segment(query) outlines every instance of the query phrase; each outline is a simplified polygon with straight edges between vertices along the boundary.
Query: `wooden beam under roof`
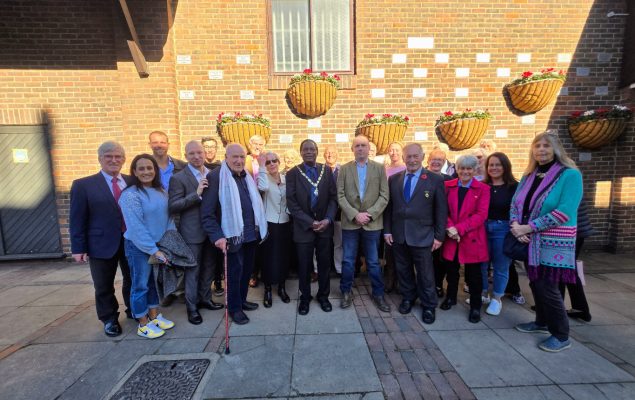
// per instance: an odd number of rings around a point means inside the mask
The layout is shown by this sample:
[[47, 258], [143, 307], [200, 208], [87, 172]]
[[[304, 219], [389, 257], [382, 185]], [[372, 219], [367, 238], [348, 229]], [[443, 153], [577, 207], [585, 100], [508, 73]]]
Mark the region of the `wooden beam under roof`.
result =
[[146, 60], [143, 54], [138, 36], [130, 13], [128, 7], [126, 0], [119, 0], [120, 5], [128, 26], [132, 39], [127, 41], [135, 66], [141, 78], [144, 78], [149, 76], [148, 68]]

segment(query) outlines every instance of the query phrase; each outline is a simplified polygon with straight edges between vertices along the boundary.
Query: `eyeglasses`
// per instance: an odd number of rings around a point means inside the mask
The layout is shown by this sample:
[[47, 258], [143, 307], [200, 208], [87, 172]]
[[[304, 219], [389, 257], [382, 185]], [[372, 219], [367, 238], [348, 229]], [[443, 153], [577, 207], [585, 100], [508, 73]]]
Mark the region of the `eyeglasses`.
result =
[[279, 161], [278, 159], [274, 159], [272, 160], [267, 160], [265, 163], [266, 167], [267, 166], [274, 163], [278, 163]]
[[217, 149], [217, 146], [213, 146], [213, 145], [211, 146], [203, 146], [204, 149], [207, 150]]

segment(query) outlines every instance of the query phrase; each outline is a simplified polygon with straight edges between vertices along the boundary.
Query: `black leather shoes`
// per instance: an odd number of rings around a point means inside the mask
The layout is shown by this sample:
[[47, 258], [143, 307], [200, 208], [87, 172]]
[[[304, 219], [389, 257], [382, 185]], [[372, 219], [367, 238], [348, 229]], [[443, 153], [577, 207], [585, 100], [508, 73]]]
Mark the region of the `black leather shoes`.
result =
[[322, 310], [325, 312], [331, 312], [332, 310], [332, 306], [328, 298], [322, 298], [324, 299], [319, 299], [318, 301]]
[[279, 286], [278, 289], [278, 294], [281, 299], [283, 303], [288, 303], [290, 302], [290, 298], [286, 291], [285, 287], [283, 286]]
[[104, 323], [104, 332], [107, 336], [111, 337], [115, 337], [121, 335], [122, 331], [122, 329], [118, 321], [116, 320], [112, 320], [114, 321], [109, 321]]
[[245, 301], [242, 305], [242, 309], [245, 311], [251, 311], [256, 310], [259, 306], [258, 304], [253, 302]]
[[477, 309], [471, 309], [469, 315], [469, 319], [468, 317], [469, 322], [473, 323], [477, 323], [481, 320], [480, 315], [480, 311]]
[[201, 324], [203, 321], [202, 317], [198, 311], [199, 310], [195, 310], [191, 311], [187, 312], [188, 317], [188, 321], [192, 324], [197, 325]]
[[399, 306], [398, 311], [402, 314], [408, 314], [411, 312], [412, 308], [412, 302], [408, 300], [403, 300]]
[[445, 299], [440, 306], [440, 309], [445, 310], [450, 310], [453, 305], [456, 305], [456, 301], [446, 297]]
[[229, 313], [229, 314], [232, 319], [233, 322], [239, 325], [243, 325], [248, 323], [250, 321], [246, 314], [242, 311], [235, 311], [237, 312]]
[[211, 300], [209, 301], [201, 302], [197, 304], [198, 309], [202, 308], [210, 310], [219, 310], [224, 308], [224, 305], [221, 303], [217, 303]]
[[266, 286], [265, 289], [263, 301], [263, 304], [265, 308], [269, 308], [272, 307], [272, 293], [271, 286]]
[[377, 308], [378, 309], [383, 312], [388, 312], [392, 311], [390, 306], [385, 300], [384, 296], [372, 296], [373, 301]]
[[426, 324], [433, 324], [435, 321], [435, 310], [433, 309], [423, 309], [422, 314], [422, 321]]
[[579, 319], [586, 322], [590, 322], [592, 318], [590, 314], [591, 313], [586, 313], [582, 311], [572, 310], [568, 310], [567, 313], [568, 317], [572, 318]]
[[309, 301], [304, 300], [300, 300], [300, 302], [298, 308], [298, 314], [303, 315], [307, 315], [309, 312]]

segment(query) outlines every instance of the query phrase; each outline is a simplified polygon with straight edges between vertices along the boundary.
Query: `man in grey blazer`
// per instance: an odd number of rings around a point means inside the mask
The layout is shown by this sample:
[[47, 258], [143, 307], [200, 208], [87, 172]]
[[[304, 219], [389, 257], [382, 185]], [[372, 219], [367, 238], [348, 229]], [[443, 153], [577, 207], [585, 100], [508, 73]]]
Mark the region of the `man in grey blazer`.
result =
[[361, 242], [372, 287], [372, 299], [378, 309], [385, 312], [390, 312], [390, 305], [384, 300], [384, 285], [378, 255], [378, 249], [381, 238], [381, 231], [383, 227], [383, 212], [388, 203], [389, 191], [384, 166], [369, 159], [369, 141], [367, 137], [359, 135], [355, 137], [351, 146], [355, 159], [341, 166], [337, 180], [337, 196], [339, 205], [342, 211], [341, 219], [343, 252], [342, 271], [340, 286], [343, 297], [340, 304], [341, 308], [351, 307], [352, 301], [352, 285], [354, 277], [355, 263], [358, 247]]
[[432, 252], [440, 247], [445, 237], [445, 229], [447, 221], [447, 204], [443, 177], [422, 168], [424, 154], [423, 149], [419, 143], [410, 143], [403, 148], [403, 159], [406, 165], [406, 170], [391, 176], [389, 180], [390, 200], [384, 215], [384, 241], [393, 247], [399, 286], [403, 298], [398, 311], [403, 314], [409, 314], [418, 296], [423, 308], [422, 317], [423, 323], [432, 324], [435, 320], [435, 309], [438, 303], [438, 299], [435, 288], [434, 269], [432, 259]]
[[202, 317], [197, 309], [201, 308], [216, 310], [223, 308], [223, 304], [215, 303], [212, 299], [211, 286], [216, 258], [215, 249], [202, 228], [200, 214], [201, 194], [208, 185], [206, 177], [209, 171], [204, 165], [205, 157], [204, 149], [201, 143], [197, 141], [191, 141], [185, 145], [185, 156], [188, 162], [186, 168], [171, 176], [169, 186], [169, 213], [179, 215], [179, 223], [178, 230], [197, 258], [198, 267], [185, 269], [184, 283], [186, 308], [189, 322], [196, 325], [202, 323]]

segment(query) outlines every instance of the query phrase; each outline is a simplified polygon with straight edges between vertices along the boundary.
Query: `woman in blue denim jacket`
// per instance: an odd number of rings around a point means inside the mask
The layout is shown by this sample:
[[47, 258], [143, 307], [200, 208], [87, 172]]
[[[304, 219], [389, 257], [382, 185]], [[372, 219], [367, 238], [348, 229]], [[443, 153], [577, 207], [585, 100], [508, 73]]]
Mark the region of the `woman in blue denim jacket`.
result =
[[173, 322], [163, 317], [159, 310], [159, 300], [151, 266], [147, 261], [152, 254], [159, 260], [169, 262], [165, 254], [159, 250], [156, 244], [167, 230], [175, 229], [175, 225], [168, 213], [168, 195], [162, 186], [157, 162], [150, 154], [140, 154], [134, 158], [131, 164], [131, 174], [135, 181], [122, 192], [119, 202], [126, 226], [124, 249], [130, 268], [132, 283], [130, 302], [133, 316], [140, 321], [137, 332], [139, 336], [152, 339], [162, 336], [166, 330], [174, 326]]

